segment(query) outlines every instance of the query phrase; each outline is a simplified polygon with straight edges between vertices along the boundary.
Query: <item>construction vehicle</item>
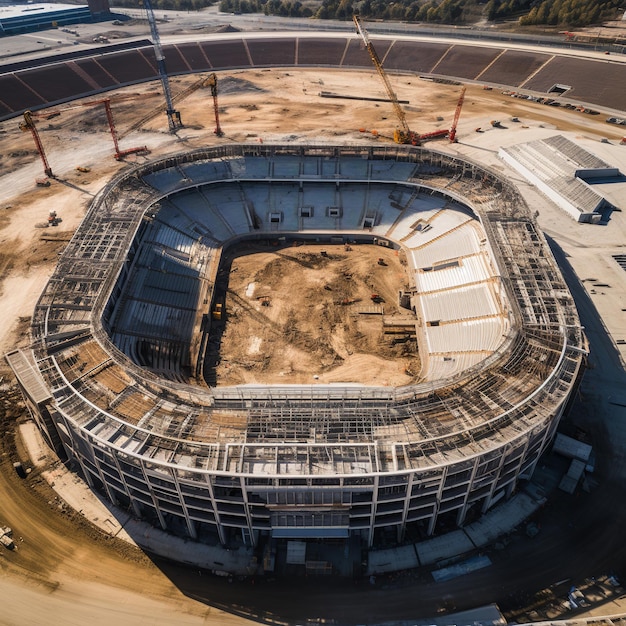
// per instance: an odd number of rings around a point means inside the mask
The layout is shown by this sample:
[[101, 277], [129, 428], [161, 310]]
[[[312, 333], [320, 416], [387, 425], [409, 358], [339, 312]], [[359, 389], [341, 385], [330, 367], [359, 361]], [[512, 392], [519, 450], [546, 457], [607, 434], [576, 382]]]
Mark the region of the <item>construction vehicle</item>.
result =
[[394, 142], [401, 144], [405, 144], [420, 145], [419, 134], [410, 130], [403, 110], [399, 103], [397, 96], [389, 80], [378, 55], [369, 37], [367, 32], [361, 23], [360, 17], [356, 12], [353, 16], [353, 20], [357, 30], [365, 45], [367, 51], [382, 81], [399, 123], [399, 127], [394, 130]]
[[183, 126], [181, 118], [180, 112], [174, 109], [166, 66], [160, 38], [156, 24], [156, 20], [150, 0], [143, 0], [144, 9], [146, 10], [147, 18], [149, 23], [153, 41], [153, 44], [157, 65], [166, 103], [166, 112], [168, 120], [168, 124], [170, 132], [174, 132]]
[[[464, 99], [466, 87], [462, 89], [457, 105], [452, 126], [448, 129], [439, 129], [422, 134], [410, 130], [403, 110], [375, 49], [363, 25], [358, 14], [354, 14], [353, 19], [358, 33], [361, 37], [378, 73], [382, 80], [389, 99], [399, 122], [399, 127], [395, 129], [393, 138], [396, 143], [403, 144], [420, 145], [426, 141], [433, 139], [449, 137], [451, 142], [456, 142], [456, 129]], [[378, 131], [371, 131], [372, 135], [378, 136]]]
[[218, 98], [217, 81], [217, 76], [215, 73], [211, 73], [206, 80], [206, 85], [210, 87], [213, 100], [214, 113], [216, 126], [215, 127], [214, 133], [219, 137], [223, 136], [224, 134], [221, 128], [219, 118]]
[[3, 526], [5, 527], [0, 527], [0, 544], [4, 545], [7, 549], [11, 550], [15, 549], [15, 545], [13, 539], [12, 541], [12, 536], [13, 532], [11, 528], [7, 526]]
[[[30, 131], [43, 164], [46, 177], [51, 178], [53, 177], [53, 173], [49, 164], [38, 132], [33, 119], [33, 115], [31, 111], [25, 111], [23, 115], [24, 121], [20, 123], [19, 127], [22, 132], [26, 132]], [[45, 184], [41, 184], [38, 180], [37, 185], [44, 186]]]

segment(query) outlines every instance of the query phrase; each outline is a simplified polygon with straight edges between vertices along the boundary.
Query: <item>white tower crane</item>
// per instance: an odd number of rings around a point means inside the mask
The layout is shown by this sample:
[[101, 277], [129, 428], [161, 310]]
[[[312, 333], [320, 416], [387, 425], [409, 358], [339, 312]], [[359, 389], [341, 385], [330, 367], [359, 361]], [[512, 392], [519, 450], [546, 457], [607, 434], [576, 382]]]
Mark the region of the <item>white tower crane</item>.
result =
[[174, 132], [183, 126], [181, 119], [180, 112], [174, 109], [169, 82], [165, 64], [165, 60], [156, 24], [156, 21], [150, 0], [143, 0], [144, 7], [146, 11], [148, 20], [150, 26], [159, 75], [162, 85], [166, 102], [166, 112], [168, 119], [168, 123], [170, 132]]

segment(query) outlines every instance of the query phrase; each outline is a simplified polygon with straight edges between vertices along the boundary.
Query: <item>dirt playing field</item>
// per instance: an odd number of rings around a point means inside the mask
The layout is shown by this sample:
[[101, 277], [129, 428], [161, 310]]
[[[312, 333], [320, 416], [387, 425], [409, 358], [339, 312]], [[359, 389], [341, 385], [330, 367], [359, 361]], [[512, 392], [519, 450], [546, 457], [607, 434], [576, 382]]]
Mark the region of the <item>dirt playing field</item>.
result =
[[[319, 382], [351, 382], [372, 385], [404, 385], [414, 381], [419, 370], [415, 332], [415, 319], [411, 312], [398, 308], [398, 291], [408, 287], [408, 277], [397, 251], [374, 245], [331, 245], [305, 244], [267, 252], [267, 248], [246, 247], [245, 253], [232, 259], [226, 293], [224, 318], [215, 330], [223, 331], [217, 373], [217, 384], [265, 383], [297, 384]], [[398, 330], [393, 321], [407, 318], [410, 324]]]
[[[52, 272], [61, 250], [80, 222], [93, 196], [119, 168], [164, 154], [230, 142], [386, 143], [395, 126], [392, 107], [385, 103], [321, 98], [320, 90], [349, 95], [365, 92], [371, 97], [385, 97], [375, 72], [324, 71], [243, 71], [220, 75], [220, 112], [224, 138], [215, 137], [208, 89], [199, 89], [179, 104], [185, 126], [176, 136], [168, 133], [164, 115], [153, 118], [131, 134], [125, 132], [159, 103], [155, 84], [122, 90], [134, 97], [112, 104], [122, 149], [147, 145], [150, 156], [132, 156], [122, 163], [114, 161], [112, 143], [101, 108], [75, 107], [52, 118], [35, 118], [54, 176], [49, 187], [35, 187], [35, 179], [42, 177], [43, 167], [29, 133], [19, 132], [17, 119], [0, 124], [0, 294], [3, 316], [0, 328], [0, 354], [29, 344], [28, 325], [38, 297]], [[216, 373], [220, 383], [280, 380], [286, 383], [305, 382], [319, 375], [319, 382], [356, 381], [372, 384], [399, 385], [413, 381], [420, 367], [412, 339], [394, 346], [381, 336], [382, 316], [354, 313], [361, 306], [383, 306], [385, 316], [397, 313], [397, 291], [405, 285], [405, 272], [395, 252], [364, 246], [349, 251], [327, 247], [328, 258], [310, 246], [260, 252], [234, 259], [225, 305], [226, 310], [222, 358]], [[0, 473], [0, 525], [9, 524], [23, 541], [17, 552], [0, 555], [0, 578], [47, 593], [47, 606], [67, 594], [60, 610], [76, 606], [76, 616], [86, 615], [82, 607], [118, 606], [121, 618], [109, 616], [107, 623], [147, 623], [146, 614], [155, 617], [150, 623], [242, 624], [248, 620], [185, 597], [142, 552], [102, 537], [96, 529], [62, 506], [49, 486], [38, 480], [20, 481], [13, 471], [10, 462], [26, 458], [14, 436], [14, 421], [28, 417], [6, 366], [0, 363], [2, 443]], [[603, 123], [604, 116], [590, 116], [516, 99], [469, 85], [458, 131], [460, 144], [477, 143], [489, 134], [515, 132], [523, 142], [527, 131], [543, 127], [620, 140], [620, 129]], [[460, 91], [460, 85], [438, 84], [407, 76], [391, 78], [399, 98], [411, 101], [405, 108], [410, 126], [421, 132], [449, 126]], [[55, 623], [55, 616], [32, 609], [33, 623]], [[174, 93], [195, 82], [196, 77], [171, 80]], [[57, 227], [40, 228], [54, 209], [62, 220]], [[489, 126], [496, 114], [510, 131]], [[131, 606], [140, 606], [136, 621], [129, 620]], [[456, 147], [441, 143], [432, 146], [455, 152]], [[378, 293], [385, 301], [375, 305], [370, 294]], [[261, 296], [269, 295], [269, 306], [263, 306]], [[384, 257], [386, 266], [377, 266], [378, 257]], [[508, 123], [510, 117], [519, 117], [517, 125]], [[494, 150], [478, 145], [475, 150]]]

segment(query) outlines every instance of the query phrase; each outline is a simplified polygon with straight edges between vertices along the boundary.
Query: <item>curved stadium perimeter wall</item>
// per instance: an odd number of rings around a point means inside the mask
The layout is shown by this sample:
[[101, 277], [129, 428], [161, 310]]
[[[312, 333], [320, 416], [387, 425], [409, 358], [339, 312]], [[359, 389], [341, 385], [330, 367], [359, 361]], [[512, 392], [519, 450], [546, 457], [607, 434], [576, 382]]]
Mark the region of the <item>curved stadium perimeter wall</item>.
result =
[[[494, 173], [466, 161], [426, 149], [403, 146], [369, 147], [228, 145], [173, 156], [121, 173], [95, 198], [83, 222], [66, 249], [33, 314], [31, 350], [7, 354], [33, 415], [52, 447], [78, 464], [88, 484], [114, 502], [168, 531], [200, 541], [243, 542], [256, 545], [265, 538], [345, 538], [355, 535], [370, 547], [383, 537], [425, 537], [476, 518], [530, 477], [539, 458], [549, 444], [579, 376], [585, 344], [573, 301], [542, 235], [517, 191]], [[483, 226], [510, 308], [508, 334], [491, 356], [449, 378], [398, 388], [343, 385], [200, 387], [169, 380], [134, 364], [110, 339], [108, 321], [128, 278], [129, 259], [136, 250], [141, 225], [153, 219], [157, 204], [182, 187], [219, 179], [236, 180], [243, 172], [279, 171], [286, 158], [292, 165], [282, 176], [307, 186], [310, 162], [331, 163], [332, 181], [345, 160], [403, 165], [411, 182], [464, 202]], [[341, 235], [341, 227], [326, 234]]]
[[[612, 56], [598, 59], [567, 55], [564, 51], [510, 48], [500, 44], [476, 45], [466, 42], [427, 41], [389, 36], [376, 39], [376, 48], [388, 71], [450, 78], [546, 93], [554, 84], [570, 85], [566, 95], [568, 99], [621, 111], [626, 110], [626, 65]], [[29, 109], [34, 110], [128, 85], [158, 79], [154, 48], [144, 40], [136, 42], [136, 48], [127, 49], [132, 43], [0, 66], [0, 121], [20, 114]], [[260, 33], [217, 34], [204, 40], [167, 45], [164, 49], [168, 74], [177, 75], [211, 71], [274, 67], [335, 67], [341, 69], [372, 69], [371, 61], [356, 35], [317, 33], [275, 33], [271, 36]]]

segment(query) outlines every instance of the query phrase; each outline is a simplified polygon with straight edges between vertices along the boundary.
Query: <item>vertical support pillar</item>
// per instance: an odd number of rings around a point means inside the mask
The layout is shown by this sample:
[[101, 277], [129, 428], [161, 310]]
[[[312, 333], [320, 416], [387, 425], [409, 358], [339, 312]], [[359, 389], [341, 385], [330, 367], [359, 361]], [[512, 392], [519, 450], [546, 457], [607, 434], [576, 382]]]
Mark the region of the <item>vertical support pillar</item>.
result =
[[197, 539], [197, 534], [194, 521], [190, 518], [185, 500], [179, 483], [177, 471], [174, 469], [172, 469], [172, 475], [178, 496], [179, 500], [185, 519], [189, 536], [193, 539]]
[[211, 505], [213, 508], [213, 512], [215, 516], [218, 535], [221, 544], [226, 546], [226, 540], [223, 527], [222, 526], [216, 501], [210, 474], [206, 474], [206, 480], [211, 501]]
[[368, 543], [368, 547], [372, 547], [374, 539], [374, 529], [375, 525], [376, 513], [378, 501], [379, 480], [379, 476], [377, 473], [374, 478], [374, 484], [373, 484], [371, 508], [369, 530]]
[[427, 535], [430, 536], [434, 533], [439, 513], [440, 504], [443, 491], [448, 471], [446, 466], [442, 470], [441, 478], [438, 491], [437, 490], [436, 500], [432, 516], [429, 522], [428, 530], [427, 531]]
[[507, 451], [510, 449], [510, 445], [507, 445], [500, 453], [499, 463], [496, 471], [494, 474], [488, 496], [487, 496], [483, 505], [483, 513], [485, 513], [491, 505], [494, 496], [497, 488], [499, 479], [501, 475], [505, 460]]
[[470, 477], [468, 482], [464, 500], [462, 507], [459, 508], [457, 515], [457, 526], [460, 527], [464, 524], [468, 508], [468, 502], [472, 487], [474, 482], [478, 467], [479, 457], [474, 458], [474, 463]]
[[149, 493], [151, 499], [161, 527], [163, 530], [167, 530], [167, 525], [164, 518], [159, 506], [158, 500], [154, 494], [147, 474], [146, 473], [145, 462], [142, 458], [141, 463], [141, 467], [144, 477], [144, 482]]
[[403, 511], [402, 520], [401, 524], [398, 529], [398, 542], [402, 542], [406, 533], [406, 528], [408, 515], [412, 492], [412, 488], [414, 483], [414, 471], [407, 475], [406, 491], [404, 504]]
[[252, 547], [256, 547], [256, 543], [255, 534], [253, 530], [252, 519], [249, 501], [248, 502], [246, 483], [244, 477], [240, 477], [240, 486], [244, 503], [244, 507], [250, 540]]

